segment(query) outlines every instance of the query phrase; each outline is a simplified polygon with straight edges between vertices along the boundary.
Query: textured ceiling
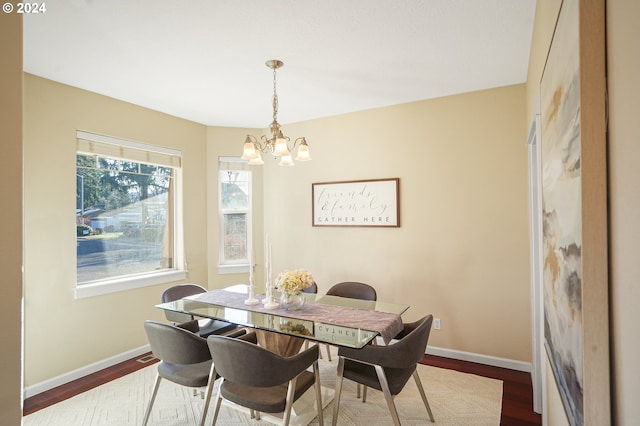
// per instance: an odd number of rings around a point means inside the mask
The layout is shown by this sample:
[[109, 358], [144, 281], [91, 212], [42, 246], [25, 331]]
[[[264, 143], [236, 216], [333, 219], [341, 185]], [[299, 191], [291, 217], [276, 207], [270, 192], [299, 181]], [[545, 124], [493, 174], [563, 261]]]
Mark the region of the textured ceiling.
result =
[[263, 64], [270, 59], [281, 59], [286, 65], [277, 72], [279, 107], [278, 119], [283, 124], [355, 111], [525, 82], [536, 0], [193, 0], [185, 1], [153, 0], [61, 0], [47, 3], [46, 14], [24, 16], [24, 68], [26, 72], [208, 125], [266, 128], [271, 121], [272, 71]]

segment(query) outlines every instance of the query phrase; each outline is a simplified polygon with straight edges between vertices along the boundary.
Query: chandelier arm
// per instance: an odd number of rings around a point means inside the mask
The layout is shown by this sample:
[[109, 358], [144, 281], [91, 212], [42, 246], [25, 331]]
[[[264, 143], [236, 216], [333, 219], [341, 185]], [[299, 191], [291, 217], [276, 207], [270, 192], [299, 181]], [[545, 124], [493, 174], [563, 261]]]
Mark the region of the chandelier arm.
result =
[[260, 139], [262, 140], [262, 142], [256, 139], [254, 143], [259, 150], [263, 153], [268, 153], [266, 152], [272, 151], [271, 146], [272, 145], [269, 139], [264, 135], [262, 135]]
[[302, 138], [297, 138], [294, 140], [292, 145], [290, 147], [289, 142], [291, 141], [289, 137], [286, 137], [287, 143], [287, 149], [291, 152], [295, 149], [296, 145], [297, 144], [299, 139], [301, 139]]
[[[291, 153], [296, 147], [297, 146], [301, 146], [304, 142], [306, 145], [306, 141], [305, 137], [299, 137], [294, 140], [292, 145], [290, 148], [288, 144], [287, 143], [287, 147]], [[287, 136], [287, 140], [289, 141], [289, 139]]]

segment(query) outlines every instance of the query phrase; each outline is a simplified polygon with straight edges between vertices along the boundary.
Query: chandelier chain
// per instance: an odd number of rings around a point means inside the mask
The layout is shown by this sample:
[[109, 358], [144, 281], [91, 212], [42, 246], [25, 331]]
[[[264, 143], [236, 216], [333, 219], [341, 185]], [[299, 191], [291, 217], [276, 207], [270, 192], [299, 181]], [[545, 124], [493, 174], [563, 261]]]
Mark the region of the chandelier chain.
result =
[[278, 99], [276, 89], [276, 67], [274, 67], [273, 70], [273, 100], [272, 104], [273, 110], [273, 123], [277, 123], [278, 101]]

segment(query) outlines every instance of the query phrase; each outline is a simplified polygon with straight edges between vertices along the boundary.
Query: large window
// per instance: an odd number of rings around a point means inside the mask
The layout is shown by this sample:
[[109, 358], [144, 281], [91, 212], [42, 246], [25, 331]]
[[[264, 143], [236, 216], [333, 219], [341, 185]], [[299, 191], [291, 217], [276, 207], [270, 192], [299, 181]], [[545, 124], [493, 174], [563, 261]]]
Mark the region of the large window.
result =
[[178, 202], [181, 156], [179, 151], [79, 131], [76, 159], [76, 227], [77, 249], [77, 295], [81, 297], [176, 280], [176, 273], [183, 275], [178, 220], [180, 213]]
[[221, 235], [219, 263], [219, 269], [221, 273], [230, 272], [248, 272], [251, 231], [251, 171], [245, 161], [234, 157], [220, 157], [218, 178], [219, 190], [219, 208], [221, 231]]

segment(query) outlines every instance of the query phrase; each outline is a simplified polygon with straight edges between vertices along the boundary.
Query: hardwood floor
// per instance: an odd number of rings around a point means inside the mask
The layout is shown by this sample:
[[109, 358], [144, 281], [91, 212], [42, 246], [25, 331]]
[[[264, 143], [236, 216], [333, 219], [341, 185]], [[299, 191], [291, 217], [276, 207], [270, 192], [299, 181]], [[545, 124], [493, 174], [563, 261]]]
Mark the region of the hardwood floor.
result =
[[[429, 355], [425, 355], [421, 362], [424, 364], [483, 376], [498, 379], [503, 381], [503, 393], [501, 425], [506, 426], [518, 426], [541, 425], [541, 416], [533, 412], [532, 389], [530, 374], [522, 372], [480, 364]], [[74, 396], [78, 394], [145, 367], [159, 361], [154, 358], [146, 362], [138, 361], [151, 354], [147, 354], [135, 359], [129, 360], [26, 399], [23, 408], [23, 415], [27, 415]]]
[[[128, 360], [97, 372], [33, 396], [24, 400], [23, 405], [23, 416], [27, 415], [72, 397], [130, 373], [138, 370], [152, 364], [159, 362], [159, 360], [148, 353], [136, 358]], [[151, 359], [145, 363], [138, 360], [145, 360], [147, 356]]]

